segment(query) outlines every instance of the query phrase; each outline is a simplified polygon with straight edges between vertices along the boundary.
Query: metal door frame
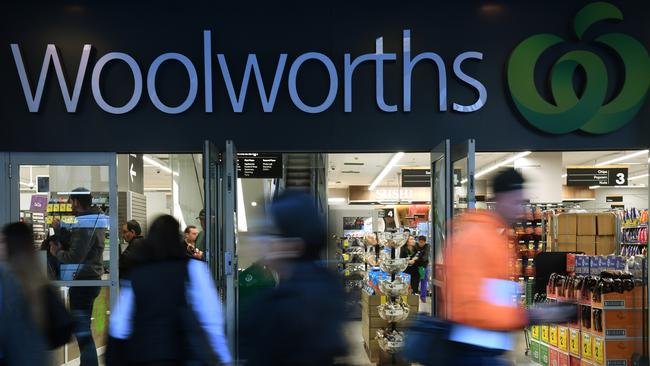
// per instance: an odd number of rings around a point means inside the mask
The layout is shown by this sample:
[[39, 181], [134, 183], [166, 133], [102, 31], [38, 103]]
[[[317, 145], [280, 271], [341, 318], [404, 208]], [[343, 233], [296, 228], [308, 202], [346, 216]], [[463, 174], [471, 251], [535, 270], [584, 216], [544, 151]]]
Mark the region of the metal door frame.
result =
[[119, 272], [119, 260], [118, 221], [117, 209], [118, 205], [117, 168], [117, 153], [56, 153], [30, 152], [26, 153], [21, 152], [17, 153], [8, 153], [7, 157], [9, 176], [9, 221], [18, 221], [20, 217], [20, 175], [20, 166], [25, 165], [79, 166], [107, 166], [109, 170], [109, 207], [111, 207], [109, 237], [109, 280], [88, 280], [52, 281], [53, 285], [61, 287], [109, 287], [110, 295], [110, 305], [112, 309], [118, 298]]

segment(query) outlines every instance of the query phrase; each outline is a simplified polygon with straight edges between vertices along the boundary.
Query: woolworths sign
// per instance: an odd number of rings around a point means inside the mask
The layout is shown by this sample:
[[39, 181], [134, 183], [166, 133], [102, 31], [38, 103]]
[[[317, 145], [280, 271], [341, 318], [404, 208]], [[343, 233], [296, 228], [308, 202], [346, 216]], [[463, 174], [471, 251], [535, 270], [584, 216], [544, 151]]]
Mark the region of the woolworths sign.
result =
[[[238, 57], [219, 52], [219, 40], [228, 36], [207, 30], [197, 34], [201, 48], [190, 57], [178, 52], [157, 53], [152, 62], [143, 63], [138, 55], [114, 50], [104, 53], [95, 61], [91, 57], [92, 44], [79, 45], [78, 62], [65, 66], [55, 44], [47, 44], [41, 63], [32, 68], [26, 67], [25, 54], [41, 53], [30, 45], [15, 43], [9, 45], [20, 88], [24, 97], [24, 108], [32, 113], [39, 113], [44, 98], [54, 98], [62, 101], [68, 114], [79, 111], [80, 97], [84, 89], [89, 89], [97, 108], [109, 114], [138, 114], [133, 108], [143, 103], [150, 103], [163, 114], [178, 115], [199, 104], [201, 112], [208, 114], [225, 110], [241, 114], [258, 106], [266, 113], [273, 113], [279, 103], [291, 103], [297, 110], [309, 114], [318, 114], [339, 109], [347, 114], [355, 111], [354, 88], [373, 93], [377, 110], [387, 114], [412, 111], [412, 89], [413, 73], [416, 68], [430, 68], [436, 75], [429, 84], [435, 98], [426, 105], [418, 105], [416, 109], [431, 111], [432, 124], [437, 112], [453, 112], [464, 116], [482, 111], [489, 101], [488, 94], [502, 93], [501, 85], [487, 85], [488, 75], [502, 70], [487, 70], [482, 50], [466, 49], [445, 58], [435, 51], [411, 52], [413, 43], [418, 50], [433, 49], [436, 44], [422, 44], [411, 30], [403, 29], [400, 46], [385, 47], [383, 37], [374, 38], [374, 52], [363, 54], [344, 53], [342, 57], [335, 58], [319, 52], [306, 52], [291, 58], [287, 53], [280, 53], [262, 63], [254, 52], [249, 54], [243, 63], [234, 62]], [[607, 20], [623, 21], [623, 14], [615, 5], [596, 1], [584, 7], [573, 18], [573, 35], [565, 39], [555, 34], [535, 34], [512, 46], [513, 50], [506, 66], [507, 89], [517, 113], [527, 122], [539, 130], [554, 134], [563, 134], [578, 130], [594, 134], [603, 134], [619, 129], [635, 117], [646, 100], [650, 81], [650, 60], [646, 48], [632, 35], [620, 33], [601, 34], [592, 39], [587, 39], [591, 25]], [[181, 66], [182, 77], [188, 80], [181, 99], [174, 102], [164, 99], [157, 89], [166, 83], [157, 82], [161, 65], [173, 63]], [[600, 54], [577, 48], [556, 57], [550, 69], [544, 70], [538, 61], [544, 57], [553, 57], [557, 46], [568, 42], [588, 42], [616, 53], [617, 67], [608, 69]], [[299, 88], [299, 79], [305, 76], [307, 63], [315, 65], [325, 77], [318, 82], [309, 84], [309, 88], [322, 91], [320, 100], [304, 98], [306, 90]], [[110, 63], [120, 63], [127, 66], [133, 82], [111, 79], [104, 71]], [[363, 65], [374, 66], [374, 87], [360, 84], [354, 73]], [[124, 95], [124, 101], [118, 105], [107, 100], [102, 93], [109, 85]], [[388, 101], [384, 92], [385, 85], [399, 85], [401, 97], [400, 103]], [[399, 68], [401, 76], [399, 83], [385, 81], [387, 67]], [[447, 91], [462, 88], [472, 92], [473, 97], [461, 101]], [[548, 81], [550, 96], [543, 96], [535, 82], [541, 77]], [[59, 85], [60, 93], [44, 96], [47, 82]], [[608, 96], [607, 91], [612, 83], [621, 84], [614, 97]], [[584, 85], [575, 86], [574, 77], [577, 73], [583, 75]], [[216, 94], [227, 97], [228, 103], [215, 105]], [[277, 98], [281, 88], [286, 88], [289, 99]], [[77, 70], [76, 74], [65, 76], [65, 69]], [[373, 39], [367, 44], [373, 50]], [[496, 123], [486, 118], [485, 124]]]

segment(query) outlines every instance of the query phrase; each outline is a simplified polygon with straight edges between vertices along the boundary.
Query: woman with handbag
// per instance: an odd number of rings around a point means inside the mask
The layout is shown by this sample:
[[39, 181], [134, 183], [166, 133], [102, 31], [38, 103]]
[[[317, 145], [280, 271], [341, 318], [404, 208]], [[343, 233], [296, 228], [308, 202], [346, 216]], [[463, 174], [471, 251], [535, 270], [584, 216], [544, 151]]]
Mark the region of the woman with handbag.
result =
[[140, 263], [136, 264], [130, 273], [130, 281], [125, 281], [121, 288], [118, 303], [111, 315], [109, 329], [109, 341], [106, 359], [106, 366], [121, 365], [158, 366], [230, 364], [232, 360], [225, 337], [221, 306], [214, 282], [205, 263], [198, 260], [189, 259], [186, 254], [186, 247], [181, 238], [179, 223], [171, 216], [165, 215], [156, 219], [150, 227], [148, 236], [143, 244], [147, 257]]

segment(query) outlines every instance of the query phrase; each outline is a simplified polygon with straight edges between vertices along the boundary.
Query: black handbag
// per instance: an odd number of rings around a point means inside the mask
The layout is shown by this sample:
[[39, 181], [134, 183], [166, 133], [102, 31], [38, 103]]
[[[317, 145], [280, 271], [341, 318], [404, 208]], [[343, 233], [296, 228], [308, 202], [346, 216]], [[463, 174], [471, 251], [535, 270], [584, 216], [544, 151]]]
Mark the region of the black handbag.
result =
[[75, 321], [64, 305], [59, 297], [51, 286], [47, 286], [44, 288], [47, 307], [46, 308], [46, 327], [45, 331], [49, 349], [55, 349], [64, 345], [70, 341], [75, 327]]

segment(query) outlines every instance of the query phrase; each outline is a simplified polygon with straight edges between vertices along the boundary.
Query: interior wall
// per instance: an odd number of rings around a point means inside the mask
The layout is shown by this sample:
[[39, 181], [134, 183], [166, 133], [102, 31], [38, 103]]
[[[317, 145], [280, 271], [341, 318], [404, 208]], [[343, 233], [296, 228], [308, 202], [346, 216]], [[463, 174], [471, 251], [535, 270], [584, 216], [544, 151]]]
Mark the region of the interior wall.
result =
[[203, 193], [203, 178], [201, 161], [195, 155], [189, 154], [170, 154], [170, 164], [173, 171], [172, 178], [172, 198], [173, 202], [172, 211], [172, 215], [178, 219], [181, 223], [182, 229], [189, 225], [199, 225], [197, 218], [204, 206]]
[[146, 199], [147, 217], [147, 221], [150, 225], [158, 216], [163, 215], [167, 215], [171, 214], [170, 201], [166, 192], [145, 192]]
[[595, 189], [595, 201], [586, 201], [581, 203], [581, 207], [587, 209], [606, 209], [610, 208], [612, 203], [606, 202], [606, 196], [611, 195], [623, 195], [623, 203], [626, 209], [632, 208], [643, 209], [648, 208], [649, 203], [648, 190], [641, 188], [631, 189], [633, 188], [617, 188], [614, 187], [610, 188], [603, 188]]

